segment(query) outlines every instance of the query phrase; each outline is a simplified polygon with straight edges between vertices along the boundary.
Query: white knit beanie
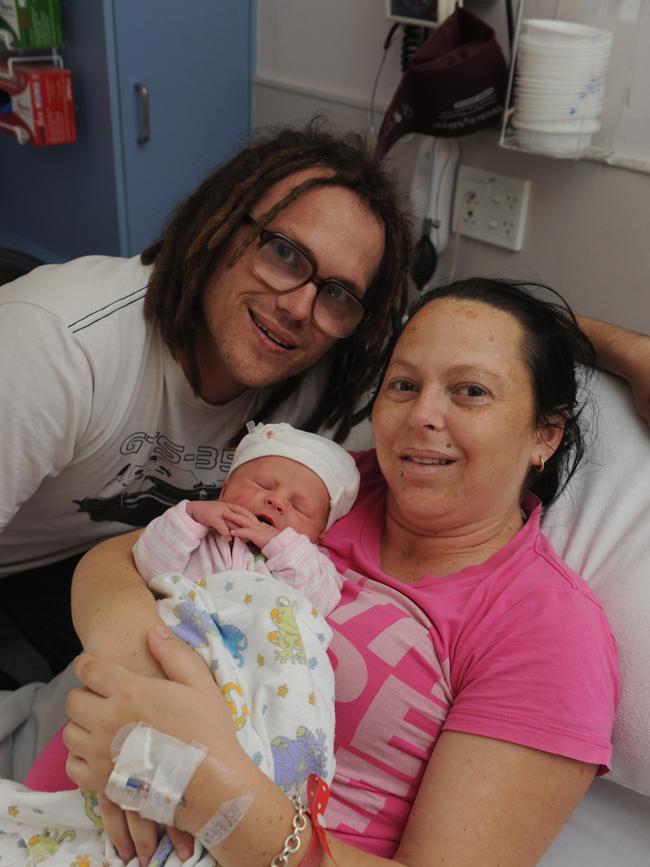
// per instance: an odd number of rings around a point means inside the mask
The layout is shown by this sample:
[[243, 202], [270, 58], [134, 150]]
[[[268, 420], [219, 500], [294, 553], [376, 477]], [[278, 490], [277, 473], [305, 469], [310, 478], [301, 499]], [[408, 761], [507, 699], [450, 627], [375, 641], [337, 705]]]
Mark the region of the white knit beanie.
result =
[[247, 427], [249, 433], [243, 437], [236, 449], [229, 475], [238, 467], [249, 461], [266, 456], [280, 456], [296, 461], [314, 472], [323, 482], [330, 496], [330, 510], [326, 529], [349, 512], [357, 496], [360, 477], [354, 460], [346, 450], [334, 442], [322, 436], [295, 428], [287, 423], [259, 424], [249, 421]]

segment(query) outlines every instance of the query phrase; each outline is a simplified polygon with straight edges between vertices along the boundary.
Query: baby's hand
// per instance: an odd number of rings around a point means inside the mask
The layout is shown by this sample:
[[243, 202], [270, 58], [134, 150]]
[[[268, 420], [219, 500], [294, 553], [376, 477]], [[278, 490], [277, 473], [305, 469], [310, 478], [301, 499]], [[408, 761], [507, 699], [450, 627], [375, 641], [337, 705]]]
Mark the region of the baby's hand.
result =
[[267, 544], [282, 531], [259, 520], [256, 516], [249, 512], [249, 517], [247, 520], [243, 515], [237, 519], [237, 526], [232, 529], [232, 536], [247, 542], [251, 542], [261, 550]]
[[187, 513], [194, 520], [204, 526], [212, 528], [227, 541], [231, 541], [233, 537], [232, 530], [241, 526], [243, 521], [246, 526], [251, 520], [257, 521], [254, 515], [248, 510], [241, 506], [234, 504], [230, 504], [220, 500], [210, 501], [190, 501], [187, 506]]

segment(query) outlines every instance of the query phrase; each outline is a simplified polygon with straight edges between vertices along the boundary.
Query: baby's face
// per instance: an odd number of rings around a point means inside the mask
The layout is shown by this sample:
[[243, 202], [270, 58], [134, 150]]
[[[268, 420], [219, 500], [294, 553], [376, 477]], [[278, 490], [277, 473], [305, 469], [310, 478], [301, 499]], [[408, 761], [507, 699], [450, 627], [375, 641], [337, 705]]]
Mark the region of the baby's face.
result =
[[279, 530], [289, 527], [309, 537], [312, 542], [316, 542], [325, 529], [329, 513], [329, 494], [325, 485], [317, 475], [302, 464], [284, 457], [268, 456], [246, 462], [236, 469], [224, 484], [220, 498], [225, 502], [241, 505], [250, 511], [260, 520]]

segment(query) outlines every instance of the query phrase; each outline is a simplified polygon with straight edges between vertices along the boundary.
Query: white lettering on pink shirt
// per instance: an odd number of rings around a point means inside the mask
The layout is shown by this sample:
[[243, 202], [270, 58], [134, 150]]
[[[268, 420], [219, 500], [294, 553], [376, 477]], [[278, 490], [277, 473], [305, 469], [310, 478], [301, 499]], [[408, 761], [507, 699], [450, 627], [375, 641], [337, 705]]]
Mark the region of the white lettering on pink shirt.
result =
[[335, 633], [330, 652], [336, 671], [336, 704], [345, 704], [345, 712], [337, 714], [336, 741], [337, 771], [327, 812], [328, 827], [353, 836], [364, 834], [381, 839], [391, 838], [403, 828], [433, 747], [448, 712], [451, 693], [448, 681], [443, 681], [443, 668], [436, 658], [429, 620], [419, 607], [392, 588], [347, 572], [341, 603], [328, 619]]

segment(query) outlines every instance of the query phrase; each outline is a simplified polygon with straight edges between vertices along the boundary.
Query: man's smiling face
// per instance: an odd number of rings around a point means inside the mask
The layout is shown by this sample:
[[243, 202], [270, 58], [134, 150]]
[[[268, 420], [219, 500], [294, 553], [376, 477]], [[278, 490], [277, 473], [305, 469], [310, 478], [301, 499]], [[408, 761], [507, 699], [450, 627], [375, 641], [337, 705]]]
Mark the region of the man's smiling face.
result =
[[[251, 262], [257, 246], [253, 243], [232, 267], [218, 266], [207, 285], [203, 302], [204, 320], [195, 349], [201, 377], [201, 396], [209, 402], [223, 403], [250, 387], [260, 388], [296, 375], [315, 364], [335, 344], [335, 339], [322, 332], [310, 317], [317, 288], [311, 283], [287, 293], [278, 293], [261, 281], [253, 272]], [[309, 190], [276, 216], [267, 228], [285, 235], [311, 254], [320, 275], [337, 279], [353, 288], [360, 296], [364, 294], [380, 264], [384, 248], [384, 230], [380, 222], [351, 191], [341, 187], [323, 187]], [[310, 178], [325, 174], [323, 170], [312, 168], [292, 175], [274, 185], [251, 210], [251, 216], [258, 219], [299, 184]], [[248, 226], [242, 226], [233, 239], [229, 252], [235, 249], [250, 230]]]

